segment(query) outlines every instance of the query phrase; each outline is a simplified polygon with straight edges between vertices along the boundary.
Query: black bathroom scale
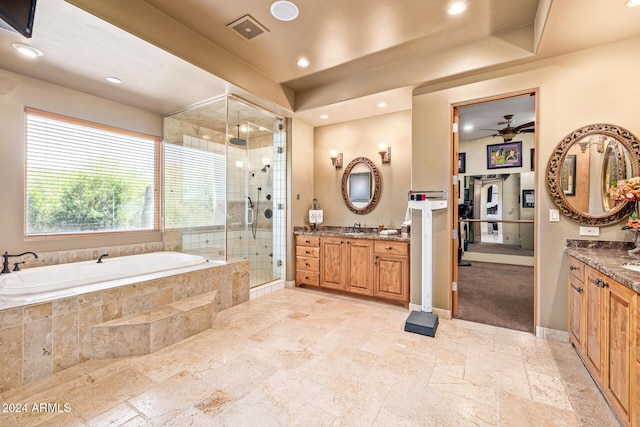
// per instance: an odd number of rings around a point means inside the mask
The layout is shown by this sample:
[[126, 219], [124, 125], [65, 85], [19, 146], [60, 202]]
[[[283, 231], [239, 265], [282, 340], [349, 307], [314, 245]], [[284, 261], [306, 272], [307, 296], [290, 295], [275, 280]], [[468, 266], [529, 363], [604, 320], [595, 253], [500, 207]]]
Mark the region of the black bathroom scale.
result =
[[416, 333], [427, 336], [434, 337], [439, 323], [438, 318], [435, 314], [429, 312], [417, 311], [412, 311], [406, 321], [404, 331]]

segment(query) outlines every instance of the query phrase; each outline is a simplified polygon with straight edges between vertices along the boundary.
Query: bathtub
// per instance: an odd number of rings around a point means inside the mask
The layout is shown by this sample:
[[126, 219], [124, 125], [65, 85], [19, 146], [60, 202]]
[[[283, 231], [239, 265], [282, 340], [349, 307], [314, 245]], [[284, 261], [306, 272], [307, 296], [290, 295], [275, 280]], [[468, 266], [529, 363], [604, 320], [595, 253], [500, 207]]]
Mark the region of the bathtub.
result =
[[0, 299], [19, 299], [32, 300], [31, 296], [50, 294], [56, 291], [59, 296], [82, 293], [81, 288], [86, 287], [85, 291], [96, 290], [131, 283], [127, 279], [139, 276], [147, 276], [151, 278], [179, 273], [187, 268], [195, 268], [208, 262], [206, 258], [200, 256], [174, 252], [166, 251], [135, 255], [107, 258], [103, 258], [102, 263], [98, 263], [94, 260], [31, 268], [6, 274], [0, 275]]

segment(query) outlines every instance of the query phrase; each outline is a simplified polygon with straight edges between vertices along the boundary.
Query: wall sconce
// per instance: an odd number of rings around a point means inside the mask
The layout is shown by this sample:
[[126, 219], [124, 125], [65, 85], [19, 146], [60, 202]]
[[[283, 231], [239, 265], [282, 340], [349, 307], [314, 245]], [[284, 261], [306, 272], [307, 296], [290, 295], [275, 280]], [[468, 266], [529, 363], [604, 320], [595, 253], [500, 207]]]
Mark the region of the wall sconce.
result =
[[338, 153], [337, 150], [330, 150], [330, 158], [332, 162], [332, 165], [337, 169], [342, 167], [343, 165], [343, 153]]
[[379, 153], [381, 157], [382, 163], [390, 163], [391, 155], [391, 149], [385, 144], [379, 144], [378, 147], [378, 153]]
[[587, 149], [592, 145], [596, 145], [598, 153], [604, 153], [604, 147], [605, 137], [601, 135], [593, 135], [588, 138], [584, 138], [582, 141], [578, 141], [582, 153], [585, 153]]

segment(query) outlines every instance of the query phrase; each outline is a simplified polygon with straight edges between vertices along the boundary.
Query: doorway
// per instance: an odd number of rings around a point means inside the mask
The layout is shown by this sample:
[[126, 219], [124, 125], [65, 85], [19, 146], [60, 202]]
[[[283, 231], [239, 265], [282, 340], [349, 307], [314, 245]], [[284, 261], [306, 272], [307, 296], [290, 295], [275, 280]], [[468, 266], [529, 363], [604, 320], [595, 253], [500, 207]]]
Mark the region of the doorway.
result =
[[458, 235], [458, 247], [454, 247], [452, 274], [452, 315], [459, 319], [530, 332], [535, 332], [536, 288], [536, 267], [535, 247], [536, 223], [535, 205], [536, 183], [536, 91], [532, 90], [460, 104], [453, 106], [453, 117], [459, 131], [453, 134], [453, 150], [458, 168], [458, 180], [453, 193], [458, 195], [457, 202], [452, 204], [453, 219]]

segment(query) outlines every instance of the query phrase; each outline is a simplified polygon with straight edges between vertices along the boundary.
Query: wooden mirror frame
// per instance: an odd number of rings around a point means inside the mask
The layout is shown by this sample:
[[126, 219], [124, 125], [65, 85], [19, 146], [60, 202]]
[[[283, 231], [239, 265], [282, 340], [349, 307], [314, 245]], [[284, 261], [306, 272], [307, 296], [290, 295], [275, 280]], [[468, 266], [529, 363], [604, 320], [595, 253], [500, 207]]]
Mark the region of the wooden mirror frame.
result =
[[[373, 210], [377, 205], [380, 199], [382, 183], [381, 182], [381, 177], [378, 169], [372, 161], [364, 157], [358, 157], [351, 161], [346, 167], [342, 177], [342, 195], [346, 205], [351, 212], [358, 214], [367, 214]], [[373, 181], [373, 191], [370, 202], [363, 208], [359, 208], [353, 205], [348, 195], [348, 180], [353, 168], [360, 164], [365, 164], [371, 170]]]
[[562, 214], [568, 218], [582, 225], [593, 226], [601, 226], [613, 224], [628, 218], [634, 209], [634, 204], [626, 202], [621, 203], [605, 214], [599, 215], [593, 215], [576, 210], [567, 200], [562, 188], [561, 177], [562, 167], [569, 150], [577, 142], [590, 135], [605, 135], [614, 139], [622, 144], [629, 152], [632, 162], [632, 176], [636, 176], [640, 170], [640, 145], [637, 138], [629, 131], [619, 126], [608, 124], [591, 124], [578, 129], [565, 136], [555, 148], [548, 163], [546, 173], [548, 190], [552, 201]]

